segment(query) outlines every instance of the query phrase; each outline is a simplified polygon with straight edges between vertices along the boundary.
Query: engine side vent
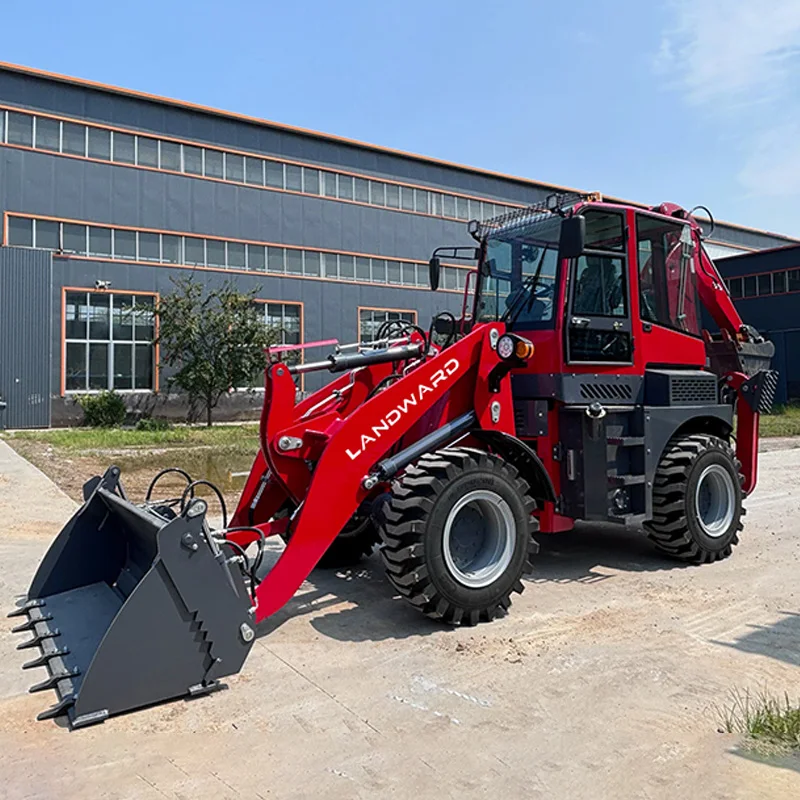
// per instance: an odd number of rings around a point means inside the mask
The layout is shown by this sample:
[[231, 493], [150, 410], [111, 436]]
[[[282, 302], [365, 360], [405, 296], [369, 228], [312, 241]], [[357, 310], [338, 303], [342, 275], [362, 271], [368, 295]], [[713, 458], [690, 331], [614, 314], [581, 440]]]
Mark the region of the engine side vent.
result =
[[718, 380], [715, 374], [700, 370], [647, 370], [645, 380], [645, 404], [655, 406], [707, 406], [719, 404]]
[[610, 383], [593, 381], [580, 383], [580, 394], [583, 399], [588, 400], [603, 400], [607, 401], [620, 400], [630, 400], [632, 397], [632, 388], [630, 384], [620, 383]]
[[715, 376], [710, 376], [673, 377], [670, 387], [670, 395], [671, 405], [712, 405], [717, 403], [717, 382]]

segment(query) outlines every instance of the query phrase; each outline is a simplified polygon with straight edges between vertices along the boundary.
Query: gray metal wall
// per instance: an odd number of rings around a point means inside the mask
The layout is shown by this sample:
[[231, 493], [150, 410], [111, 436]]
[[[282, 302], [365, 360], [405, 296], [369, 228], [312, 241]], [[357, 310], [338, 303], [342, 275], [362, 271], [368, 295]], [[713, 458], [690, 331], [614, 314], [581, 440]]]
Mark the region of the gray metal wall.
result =
[[[281, 302], [299, 302], [303, 304], [303, 337], [305, 342], [336, 338], [343, 342], [356, 340], [358, 336], [358, 307], [366, 307], [416, 310], [419, 324], [427, 328], [433, 315], [440, 310], [460, 311], [462, 299], [458, 294], [373, 285], [350, 284], [273, 276], [267, 274], [235, 275], [206, 270], [170, 269], [166, 266], [126, 264], [109, 261], [94, 261], [58, 256], [53, 259], [52, 307], [60, 310], [62, 287], [93, 289], [96, 280], [110, 280], [110, 292], [143, 291], [165, 295], [174, 290], [173, 277], [187, 278], [191, 275], [210, 288], [219, 287], [225, 280], [235, 277], [237, 285], [244, 291], [254, 291], [257, 298]], [[58, 391], [61, 375], [61, 324], [53, 326], [51, 345], [54, 356], [51, 377], [54, 392]], [[325, 382], [323, 374], [311, 374], [306, 377], [305, 389], [314, 390]], [[307, 360], [318, 359], [328, 350], [308, 350]]]
[[24, 428], [47, 427], [50, 423], [51, 364], [51, 332], [53, 317], [51, 302], [52, 257], [50, 253], [19, 248], [0, 248], [0, 396], [8, 405], [1, 422], [8, 428]]
[[[4, 146], [0, 148], [0, 211], [298, 246], [324, 250], [357, 252], [374, 256], [424, 261], [438, 245], [471, 245], [464, 223], [411, 213], [137, 168], [113, 163], [99, 163], [38, 151]], [[341, 169], [494, 199], [525, 203], [543, 199], [549, 188], [307, 134], [0, 69], [0, 102], [27, 110], [53, 113], [92, 122], [312, 163], [322, 168]], [[213, 286], [231, 276], [243, 289], [256, 289], [260, 298], [303, 302], [304, 341], [320, 338], [356, 339], [358, 306], [416, 310], [423, 326], [436, 310], [459, 310], [459, 295], [380, 285], [361, 285], [335, 281], [197, 270], [198, 278]], [[53, 396], [59, 394], [61, 373], [61, 287], [93, 288], [96, 279], [111, 281], [111, 291], [137, 290], [164, 293], [171, 289], [170, 276], [187, 272], [156, 265], [139, 265], [58, 257], [54, 259], [52, 283], [47, 293], [48, 352], [45, 358]], [[715, 238], [756, 247], [774, 245], [784, 240], [761, 233], [721, 228]], [[308, 377], [307, 388], [316, 388], [319, 377]], [[41, 287], [25, 288], [39, 299]]]

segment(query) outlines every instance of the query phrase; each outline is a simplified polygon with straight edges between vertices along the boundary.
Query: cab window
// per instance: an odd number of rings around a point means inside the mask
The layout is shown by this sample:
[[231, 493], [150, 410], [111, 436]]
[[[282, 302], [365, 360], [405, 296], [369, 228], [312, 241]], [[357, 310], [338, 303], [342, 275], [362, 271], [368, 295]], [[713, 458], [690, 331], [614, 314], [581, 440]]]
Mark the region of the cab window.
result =
[[640, 304], [640, 313], [642, 320], [678, 330], [685, 333], [699, 335], [701, 329], [697, 290], [696, 275], [692, 256], [690, 230], [686, 225], [643, 215], [637, 215], [637, 246]]

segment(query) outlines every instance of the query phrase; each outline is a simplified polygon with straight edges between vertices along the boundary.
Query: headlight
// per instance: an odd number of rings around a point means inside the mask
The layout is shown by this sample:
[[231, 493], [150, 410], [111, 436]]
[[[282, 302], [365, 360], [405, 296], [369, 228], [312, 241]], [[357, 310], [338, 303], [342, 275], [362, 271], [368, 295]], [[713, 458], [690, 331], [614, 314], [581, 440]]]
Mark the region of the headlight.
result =
[[510, 359], [515, 356], [516, 342], [513, 336], [507, 335], [502, 335], [497, 342], [496, 351], [499, 357], [504, 360]]
[[503, 360], [517, 359], [523, 361], [527, 360], [534, 354], [534, 345], [527, 340], [515, 335], [509, 334], [505, 334], [499, 338], [496, 347], [496, 351], [499, 357]]

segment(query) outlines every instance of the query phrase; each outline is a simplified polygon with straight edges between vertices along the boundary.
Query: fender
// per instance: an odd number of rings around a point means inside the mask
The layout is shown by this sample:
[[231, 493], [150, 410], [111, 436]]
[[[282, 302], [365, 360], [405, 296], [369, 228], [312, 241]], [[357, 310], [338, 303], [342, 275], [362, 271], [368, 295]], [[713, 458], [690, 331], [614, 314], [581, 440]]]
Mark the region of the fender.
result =
[[470, 431], [470, 435], [490, 446], [502, 455], [504, 459], [518, 469], [521, 475], [530, 485], [532, 495], [539, 503], [556, 501], [556, 495], [552, 481], [540, 458], [530, 446], [515, 436], [498, 430], [491, 430], [480, 429]]

